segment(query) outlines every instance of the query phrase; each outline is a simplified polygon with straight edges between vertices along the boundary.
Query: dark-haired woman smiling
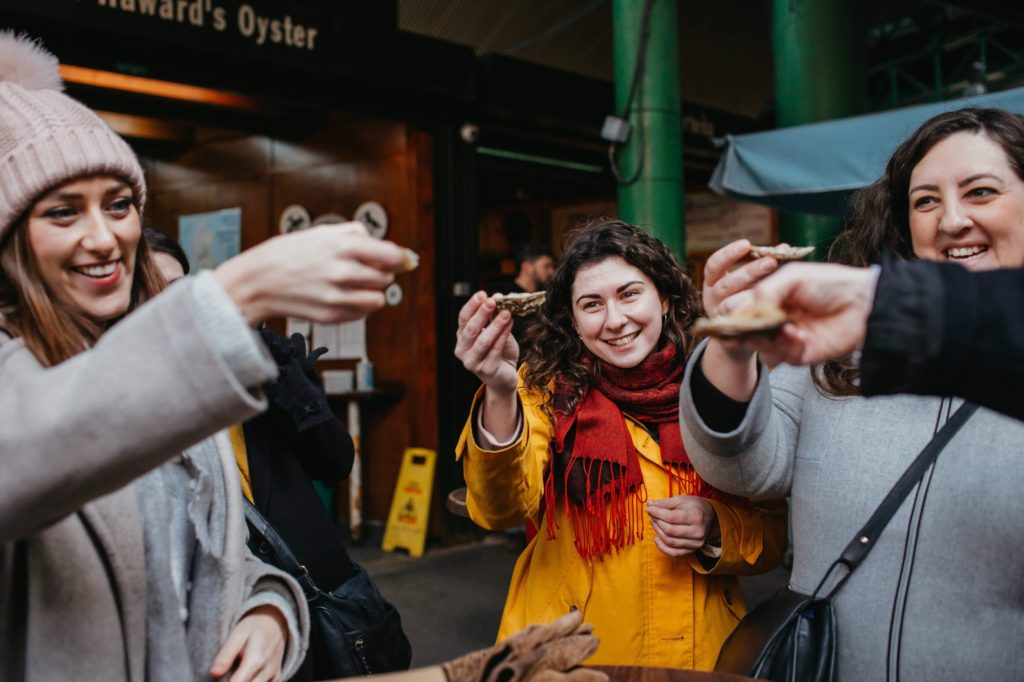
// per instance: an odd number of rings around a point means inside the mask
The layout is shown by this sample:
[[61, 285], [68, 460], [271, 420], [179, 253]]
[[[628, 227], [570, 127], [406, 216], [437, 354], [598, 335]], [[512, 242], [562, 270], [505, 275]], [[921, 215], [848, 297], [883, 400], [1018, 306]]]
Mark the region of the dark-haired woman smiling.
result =
[[[981, 408], [963, 425], [880, 535], [872, 552], [836, 596], [839, 680], [1024, 679], [1019, 642], [1024, 630], [1024, 589], [1019, 577], [1024, 568], [1019, 518], [1024, 462], [1020, 456], [1024, 425]], [[919, 452], [962, 402], [958, 399], [900, 396], [866, 400], [858, 396], [860, 369], [850, 357], [807, 368], [779, 367], [769, 373], [761, 367], [752, 349], [712, 340], [692, 358], [682, 396], [682, 426], [699, 472], [720, 487], [740, 495], [791, 495], [794, 556], [791, 587], [809, 594]], [[883, 258], [949, 260], [974, 271], [1024, 266], [1024, 118], [999, 109], [966, 109], [942, 114], [927, 121], [894, 151], [883, 177], [857, 195], [855, 219], [837, 241], [832, 260], [864, 267]], [[705, 304], [711, 314], [743, 307], [752, 295], [749, 286], [767, 272], [757, 262], [729, 270], [750, 247], [739, 241], [710, 256], [706, 273]], [[740, 419], [722, 421], [700, 398], [711, 384], [739, 405]], [[994, 363], [1006, 360], [982, 338], [963, 338]], [[829, 587], [844, 574], [840, 570], [829, 577]], [[973, 309], [956, 311], [969, 321]]]
[[498, 637], [502, 638], [533, 622], [549, 622], [577, 608], [602, 642], [590, 663], [710, 669], [722, 643], [745, 611], [735, 574], [763, 572], [776, 564], [785, 546], [785, 505], [781, 502], [754, 503], [713, 490], [691, 468], [678, 426], [678, 393], [683, 367], [694, 342], [685, 332], [701, 308], [688, 277], [664, 244], [628, 223], [600, 219], [577, 231], [547, 287], [547, 300], [529, 337], [523, 368], [517, 373], [518, 346], [508, 311], [497, 311], [494, 300], [479, 291], [461, 310], [455, 355], [483, 382], [458, 447], [468, 487], [467, 506], [473, 520], [487, 528], [506, 528], [532, 520], [540, 530], [519, 559], [512, 580]]

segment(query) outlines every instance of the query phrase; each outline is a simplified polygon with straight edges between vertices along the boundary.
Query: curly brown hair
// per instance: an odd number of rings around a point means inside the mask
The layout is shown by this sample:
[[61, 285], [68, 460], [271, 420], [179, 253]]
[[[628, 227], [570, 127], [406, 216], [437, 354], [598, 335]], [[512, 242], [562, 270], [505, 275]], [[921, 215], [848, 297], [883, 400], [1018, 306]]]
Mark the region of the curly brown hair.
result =
[[[924, 123], [894, 151], [881, 178], [852, 196], [852, 218], [843, 232], [837, 237], [828, 255], [831, 262], [863, 267], [879, 262], [885, 254], [900, 260], [915, 259], [909, 227], [909, 201], [908, 194], [912, 172], [925, 155], [937, 144], [956, 133], [965, 132], [983, 135], [1000, 146], [1018, 177], [1024, 180], [1024, 117], [998, 108], [965, 108], [937, 115]], [[859, 369], [847, 360], [836, 360], [814, 367], [812, 371], [815, 385], [826, 395], [845, 396], [858, 394]]]
[[[546, 301], [527, 331], [526, 339], [524, 383], [527, 387], [548, 393], [556, 376], [569, 384], [572, 393], [567, 409], [572, 408], [592, 381], [593, 370], [583, 362], [590, 355], [577, 334], [573, 322], [572, 287], [578, 271], [584, 267], [617, 256], [646, 274], [653, 282], [660, 296], [669, 303], [659, 347], [666, 341], [676, 344], [680, 352], [681, 362], [685, 362], [696, 343], [686, 331], [702, 313], [700, 297], [690, 277], [670, 250], [658, 239], [623, 221], [607, 218], [596, 218], [584, 224], [567, 235], [568, 243], [548, 286]], [[595, 361], [591, 367], [600, 367]]]

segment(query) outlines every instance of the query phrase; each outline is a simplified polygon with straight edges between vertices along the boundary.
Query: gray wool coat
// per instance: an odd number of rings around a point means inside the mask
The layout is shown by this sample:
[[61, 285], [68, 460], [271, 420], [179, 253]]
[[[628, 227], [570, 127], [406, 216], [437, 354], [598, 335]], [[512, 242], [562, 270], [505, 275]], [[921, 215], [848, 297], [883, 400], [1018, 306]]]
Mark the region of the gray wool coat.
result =
[[[964, 425], [889, 523], [872, 552], [836, 596], [840, 681], [887, 680], [887, 668], [901, 680], [1024, 680], [1024, 424], [982, 408]], [[703, 346], [691, 357], [681, 394], [681, 428], [689, 456], [703, 478], [725, 491], [752, 497], [790, 495], [794, 562], [790, 587], [809, 594], [916, 455], [930, 439], [939, 420], [962, 402], [907, 396], [880, 398], [826, 398], [814, 388], [809, 369], [782, 366], [769, 373], [764, 368], [743, 422], [733, 433], [713, 433], [695, 411], [690, 391], [691, 371], [703, 353]]]
[[[21, 342], [0, 334], [0, 568], [0, 678], [7, 680], [55, 680], [140, 681], [146, 678], [146, 570], [142, 518], [133, 480], [198, 442], [261, 411], [266, 406], [258, 386], [278, 370], [216, 281], [207, 273], [181, 281], [113, 327], [94, 348], [50, 369], [43, 369]], [[307, 645], [308, 621], [301, 592], [293, 580], [253, 558], [245, 546], [245, 527], [233, 454], [218, 449], [227, 500], [222, 537], [216, 538], [224, 586], [214, 603], [192, 605], [209, 627], [210, 659], [244, 610], [262, 602], [287, 607], [293, 630], [285, 660], [286, 674], [295, 670]]]

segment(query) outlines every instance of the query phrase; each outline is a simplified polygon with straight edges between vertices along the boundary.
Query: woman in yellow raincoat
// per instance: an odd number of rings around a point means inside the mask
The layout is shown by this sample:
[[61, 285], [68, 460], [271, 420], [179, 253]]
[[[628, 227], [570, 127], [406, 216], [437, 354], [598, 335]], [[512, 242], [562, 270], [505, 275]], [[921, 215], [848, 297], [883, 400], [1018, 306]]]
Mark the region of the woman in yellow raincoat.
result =
[[751, 501], [719, 492], [700, 479], [689, 462], [678, 426], [679, 382], [693, 343], [685, 331], [701, 311], [696, 290], [672, 254], [661, 242], [628, 224], [600, 219], [577, 231], [548, 287], [547, 298], [530, 333], [523, 367], [517, 372], [518, 345], [511, 333], [512, 317], [481, 291], [471, 297], [460, 313], [455, 355], [483, 382], [457, 448], [468, 486], [467, 505], [472, 519], [485, 528], [503, 529], [531, 521], [540, 529], [517, 562], [498, 634], [501, 639], [533, 622], [549, 622], [577, 608], [602, 642], [589, 664], [711, 669], [721, 645], [746, 610], [735, 575], [764, 572], [776, 565], [787, 543], [784, 501]]

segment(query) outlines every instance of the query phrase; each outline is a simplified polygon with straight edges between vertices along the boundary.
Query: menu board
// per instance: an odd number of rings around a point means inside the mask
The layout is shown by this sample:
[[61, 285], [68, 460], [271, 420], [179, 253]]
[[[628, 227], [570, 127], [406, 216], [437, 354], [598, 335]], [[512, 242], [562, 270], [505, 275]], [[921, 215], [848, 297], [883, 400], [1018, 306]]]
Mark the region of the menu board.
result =
[[685, 202], [686, 242], [688, 253], [711, 252], [735, 240], [746, 238], [753, 244], [768, 245], [775, 243], [774, 232], [775, 217], [773, 208], [717, 195], [709, 192], [687, 194]]

